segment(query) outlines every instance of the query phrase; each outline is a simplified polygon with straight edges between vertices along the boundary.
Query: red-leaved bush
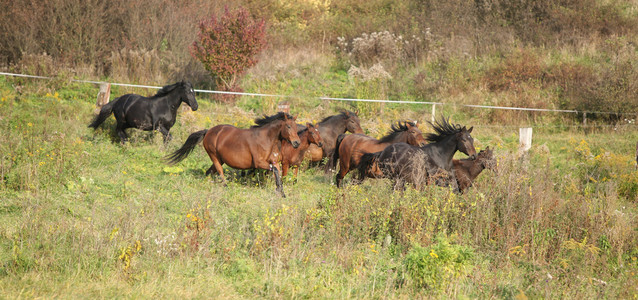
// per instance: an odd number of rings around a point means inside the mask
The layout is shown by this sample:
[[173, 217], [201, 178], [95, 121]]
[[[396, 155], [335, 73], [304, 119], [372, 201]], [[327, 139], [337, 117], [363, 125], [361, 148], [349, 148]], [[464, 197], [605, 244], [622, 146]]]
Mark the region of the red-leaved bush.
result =
[[[191, 55], [199, 60], [215, 79], [218, 89], [226, 91], [240, 91], [237, 82], [240, 76], [249, 68], [257, 63], [257, 54], [266, 47], [265, 24], [264, 20], [257, 20], [252, 17], [247, 9], [241, 7], [231, 12], [227, 6], [220, 18], [214, 15], [207, 19], [202, 20], [199, 24], [200, 31], [197, 39], [190, 47]], [[222, 97], [223, 100], [229, 100], [234, 97]]]

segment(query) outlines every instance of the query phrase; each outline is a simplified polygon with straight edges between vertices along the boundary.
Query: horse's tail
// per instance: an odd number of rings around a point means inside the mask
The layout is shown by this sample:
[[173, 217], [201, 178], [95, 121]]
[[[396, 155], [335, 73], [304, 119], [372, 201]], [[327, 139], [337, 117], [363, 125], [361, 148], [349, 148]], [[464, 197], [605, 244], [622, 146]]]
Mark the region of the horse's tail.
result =
[[112, 101], [101, 107], [99, 114], [94, 118], [92, 122], [88, 127], [96, 129], [101, 124], [111, 115], [113, 108], [114, 104], [121, 98], [118, 98]]
[[363, 180], [364, 178], [372, 176], [375, 177], [381, 176], [380, 171], [378, 167], [378, 159], [381, 152], [374, 153], [365, 153], [360, 157], [360, 161], [357, 167], [358, 175], [360, 180]]
[[327, 163], [326, 168], [327, 171], [336, 168], [338, 159], [339, 159], [339, 148], [341, 143], [346, 136], [346, 134], [340, 134], [337, 138], [336, 140], [335, 147], [331, 156]]
[[200, 131], [193, 133], [189, 136], [183, 146], [179, 149], [165, 157], [169, 164], [176, 164], [184, 159], [192, 152], [196, 145], [200, 143], [203, 139], [208, 130], [209, 129], [205, 129]]

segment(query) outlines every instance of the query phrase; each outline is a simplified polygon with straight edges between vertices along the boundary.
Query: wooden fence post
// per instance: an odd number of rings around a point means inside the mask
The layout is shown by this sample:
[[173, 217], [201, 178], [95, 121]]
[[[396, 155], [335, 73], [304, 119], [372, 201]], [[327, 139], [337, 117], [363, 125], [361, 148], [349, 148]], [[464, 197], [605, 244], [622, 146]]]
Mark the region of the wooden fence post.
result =
[[99, 113], [101, 107], [105, 105], [109, 102], [110, 98], [110, 92], [111, 84], [109, 83], [101, 83], [100, 86], [99, 91], [97, 96], [96, 107], [95, 113]]
[[278, 107], [278, 112], [281, 112], [290, 113], [290, 103], [287, 101], [281, 101], [283, 102], [279, 102]]
[[519, 128], [519, 137], [520, 147], [523, 151], [527, 152], [531, 147], [532, 143], [532, 128]]

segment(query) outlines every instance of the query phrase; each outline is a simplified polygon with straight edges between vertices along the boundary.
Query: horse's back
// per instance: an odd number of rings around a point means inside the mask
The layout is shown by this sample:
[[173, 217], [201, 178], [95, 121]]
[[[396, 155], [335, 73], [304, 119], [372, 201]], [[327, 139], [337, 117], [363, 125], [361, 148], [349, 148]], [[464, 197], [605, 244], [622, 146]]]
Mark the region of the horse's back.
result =
[[209, 130], [204, 138], [204, 147], [209, 154], [217, 157], [221, 162], [225, 163], [231, 167], [239, 169], [246, 169], [253, 168], [252, 161], [252, 154], [248, 144], [251, 140], [250, 137], [251, 133], [246, 129], [241, 129], [231, 125], [217, 125]]

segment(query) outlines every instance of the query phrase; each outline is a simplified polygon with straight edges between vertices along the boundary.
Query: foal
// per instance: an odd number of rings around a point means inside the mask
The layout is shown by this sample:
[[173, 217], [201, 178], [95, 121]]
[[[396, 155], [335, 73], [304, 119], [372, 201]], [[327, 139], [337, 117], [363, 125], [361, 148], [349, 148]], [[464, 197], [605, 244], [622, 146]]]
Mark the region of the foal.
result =
[[282, 142], [281, 154], [282, 170], [282, 176], [287, 176], [289, 167], [294, 167], [294, 177], [297, 177], [299, 166], [303, 160], [306, 153], [310, 145], [314, 144], [321, 148], [323, 145], [323, 141], [318, 130], [317, 126], [310, 123], [307, 123], [305, 128], [297, 132], [300, 140], [300, 145], [295, 149], [288, 141], [284, 140]]
[[453, 168], [460, 194], [462, 193], [471, 186], [475, 178], [485, 169], [489, 169], [496, 172], [496, 161], [493, 155], [493, 150], [488, 147], [486, 149], [480, 151], [475, 160], [467, 159], [453, 160]]

